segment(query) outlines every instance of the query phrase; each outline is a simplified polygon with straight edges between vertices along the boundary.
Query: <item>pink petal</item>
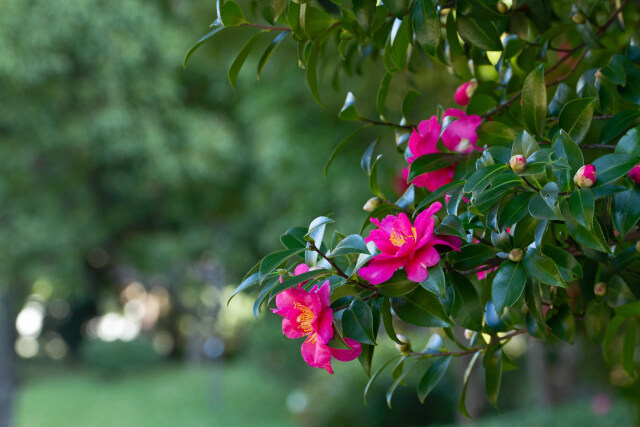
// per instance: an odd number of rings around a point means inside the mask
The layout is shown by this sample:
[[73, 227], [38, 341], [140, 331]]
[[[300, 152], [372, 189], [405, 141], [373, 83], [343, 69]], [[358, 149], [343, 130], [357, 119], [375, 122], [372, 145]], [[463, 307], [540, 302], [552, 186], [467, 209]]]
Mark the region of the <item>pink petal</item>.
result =
[[425, 120], [419, 123], [417, 132], [414, 128], [408, 144], [408, 147], [413, 157], [418, 157], [426, 154], [438, 152], [437, 147], [437, 142], [440, 135], [441, 127], [437, 120], [437, 116], [432, 116], [429, 120]]
[[[330, 285], [328, 280], [323, 283], [323, 284], [318, 290], [317, 285], [314, 286], [315, 292], [319, 297], [321, 303], [323, 307], [327, 307], [330, 306]], [[313, 289], [312, 292], [314, 292]]]
[[414, 254], [414, 258], [404, 267], [407, 274], [408, 279], [415, 282], [423, 282], [428, 276], [427, 267], [436, 265], [440, 261], [440, 256], [436, 249], [431, 246], [423, 248]]
[[[446, 147], [453, 151], [467, 153], [477, 149], [476, 144], [478, 138], [476, 133], [476, 129], [480, 124], [482, 120], [480, 116], [474, 115], [467, 116], [463, 111], [456, 109], [448, 109], [445, 113], [444, 117], [458, 117], [458, 119], [449, 124], [442, 136], [442, 141]], [[467, 146], [462, 146], [461, 141], [465, 138], [468, 142]]]
[[414, 179], [411, 183], [418, 187], [426, 188], [432, 192], [436, 190], [442, 186], [452, 182], [455, 170], [455, 165], [451, 165], [441, 169], [420, 175]]
[[361, 344], [358, 342], [350, 338], [344, 337], [345, 343], [352, 349], [338, 349], [329, 347], [332, 356], [338, 360], [345, 362], [353, 360], [358, 357], [361, 353]]
[[303, 337], [306, 334], [298, 329], [299, 324], [290, 320], [285, 318], [282, 322], [282, 327], [283, 333], [287, 338], [294, 339]]
[[464, 83], [458, 87], [456, 91], [455, 90], [454, 100], [458, 105], [465, 106], [469, 103], [470, 99], [467, 93], [467, 89], [471, 83], [470, 81]]
[[330, 308], [325, 308], [320, 314], [315, 322], [314, 326], [316, 329], [317, 339], [327, 344], [333, 336], [333, 310]]
[[391, 278], [394, 272], [403, 265], [404, 260], [393, 257], [382, 257], [382, 254], [373, 258], [368, 265], [359, 269], [358, 274], [364, 279], [368, 281], [373, 285], [376, 285], [384, 282]]
[[331, 359], [331, 354], [328, 346], [325, 344], [319, 341], [314, 342], [308, 339], [301, 345], [301, 353], [304, 360], [312, 367], [324, 367], [328, 364], [330, 367]]
[[428, 220], [437, 212], [442, 208], [442, 204], [439, 202], [434, 202], [425, 210], [420, 213], [416, 218], [414, 223], [419, 240], [425, 233], [427, 226]]

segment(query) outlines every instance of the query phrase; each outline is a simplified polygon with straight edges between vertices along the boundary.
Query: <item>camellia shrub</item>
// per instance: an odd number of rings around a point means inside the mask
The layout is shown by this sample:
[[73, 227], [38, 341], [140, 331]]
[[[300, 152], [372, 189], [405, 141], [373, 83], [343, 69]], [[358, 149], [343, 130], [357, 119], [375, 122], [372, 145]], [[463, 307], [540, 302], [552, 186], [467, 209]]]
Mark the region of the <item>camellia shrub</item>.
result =
[[[275, 48], [289, 39], [298, 47], [299, 66], [304, 69], [312, 97], [321, 102], [318, 75], [333, 71], [334, 79], [359, 72], [364, 75], [383, 70], [375, 104], [377, 118], [362, 116], [353, 93], [349, 93], [337, 117], [363, 125], [337, 145], [324, 170], [361, 129], [379, 129], [379, 138], [364, 151], [360, 165], [368, 175], [372, 194], [364, 208], [366, 218], [360, 234], [327, 233], [332, 219], [320, 215], [307, 227], [292, 227], [280, 236], [284, 249], [269, 254], [256, 264], [235, 292], [257, 289], [254, 312], [266, 307], [281, 317], [284, 336], [300, 340], [303, 360], [332, 374], [332, 362], [358, 359], [373, 382], [388, 367], [394, 381], [387, 395], [387, 402], [412, 369], [422, 368], [416, 394], [423, 401], [443, 376], [454, 357], [468, 355], [459, 409], [465, 414], [466, 385], [475, 364], [484, 369], [487, 398], [496, 406], [503, 372], [515, 367], [502, 347], [515, 336], [523, 333], [543, 341], [562, 340], [572, 343], [577, 331], [584, 331], [590, 340], [599, 345], [612, 368], [621, 368], [632, 382], [637, 377], [637, 342], [640, 311], [640, 231], [640, 125], [640, 48], [636, 39], [640, 11], [630, 1], [458, 0], [332, 0], [332, 4], [298, 0], [260, 0], [251, 3], [250, 19], [236, 2], [219, 0], [213, 29], [188, 52], [184, 62], [206, 40], [231, 26], [249, 37], [228, 70], [231, 84], [259, 38], [274, 37], [257, 63], [259, 74]], [[419, 123], [408, 123], [418, 92], [410, 85], [423, 74], [452, 72], [461, 82], [452, 99], [440, 100], [448, 107], [426, 112]], [[378, 187], [379, 144], [393, 143], [406, 162], [401, 174], [408, 187], [400, 199], [389, 198]], [[394, 330], [394, 321], [437, 332], [424, 349], [416, 349]], [[381, 328], [396, 345], [400, 353], [370, 372]], [[398, 111], [388, 111], [385, 100], [394, 80], [394, 90], [405, 97]], [[386, 118], [401, 115], [397, 123]]]

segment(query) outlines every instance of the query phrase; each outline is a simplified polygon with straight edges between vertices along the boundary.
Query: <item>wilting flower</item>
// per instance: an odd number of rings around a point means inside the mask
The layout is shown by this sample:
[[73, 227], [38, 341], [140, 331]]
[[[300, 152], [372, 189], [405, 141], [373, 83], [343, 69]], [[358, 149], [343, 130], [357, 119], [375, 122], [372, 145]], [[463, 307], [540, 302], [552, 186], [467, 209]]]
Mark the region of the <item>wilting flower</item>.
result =
[[[482, 121], [481, 117], [476, 115], [468, 115], [459, 109], [448, 109], [442, 117], [457, 117], [442, 133], [442, 142], [449, 150], [460, 153], [468, 153], [476, 149], [481, 150], [475, 145], [478, 139], [476, 129]], [[442, 127], [438, 122], [436, 116], [432, 116], [429, 120], [425, 120], [419, 123], [418, 128], [413, 130], [408, 145], [411, 156], [407, 158], [409, 164], [422, 155], [439, 152], [437, 146]], [[441, 169], [423, 174], [415, 178], [412, 183], [419, 187], [426, 187], [429, 191], [433, 191], [453, 180], [455, 164]], [[404, 179], [408, 178], [409, 167], [403, 170]]]
[[375, 218], [370, 219], [378, 228], [372, 230], [365, 240], [367, 243], [373, 241], [381, 253], [377, 255], [364, 267], [359, 270], [359, 275], [374, 285], [382, 283], [389, 279], [397, 269], [404, 267], [409, 281], [422, 282], [427, 278], [428, 274], [427, 268], [436, 265], [440, 259], [440, 255], [434, 246], [445, 245], [455, 250], [459, 250], [461, 239], [453, 236], [437, 236], [433, 233], [435, 224], [433, 216], [442, 206], [440, 202], [435, 202], [427, 209], [420, 213], [413, 224], [405, 214], [389, 215], [381, 221]]
[[457, 88], [455, 92], [454, 99], [458, 105], [465, 106], [469, 103], [470, 99], [478, 85], [477, 81], [474, 78], [469, 81], [464, 83]]
[[[306, 281], [280, 293], [276, 296], [277, 309], [272, 309], [273, 312], [283, 317], [282, 328], [284, 335], [292, 339], [306, 337], [301, 349], [303, 359], [312, 367], [318, 367], [326, 369], [329, 373], [333, 373], [331, 366], [331, 356], [342, 361], [354, 360], [361, 353], [361, 345], [357, 341], [344, 337], [345, 343], [352, 349], [336, 349], [326, 345], [333, 336], [333, 311], [330, 307], [330, 283], [326, 281], [321, 286], [315, 285], [309, 292], [302, 288]], [[305, 264], [299, 264], [294, 271], [294, 275], [298, 275], [309, 271], [309, 267]]]
[[591, 164], [583, 166], [578, 170], [574, 177], [574, 183], [579, 187], [591, 187], [595, 184], [597, 174], [595, 166]]
[[630, 170], [629, 175], [630, 179], [636, 183], [640, 183], [640, 163], [638, 163]]

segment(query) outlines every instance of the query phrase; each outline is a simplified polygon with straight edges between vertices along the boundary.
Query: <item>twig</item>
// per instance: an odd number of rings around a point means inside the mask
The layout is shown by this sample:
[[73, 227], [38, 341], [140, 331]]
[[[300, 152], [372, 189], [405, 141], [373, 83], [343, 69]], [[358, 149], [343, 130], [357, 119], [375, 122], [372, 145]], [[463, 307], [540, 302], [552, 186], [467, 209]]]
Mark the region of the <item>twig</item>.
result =
[[407, 354], [410, 356], [424, 358], [428, 358], [448, 356], [458, 357], [475, 353], [486, 350], [491, 345], [501, 341], [507, 340], [521, 334], [527, 332], [525, 328], [510, 332], [502, 337], [494, 336], [489, 343], [485, 346], [472, 348], [466, 351], [452, 352], [425, 353], [421, 352], [413, 352]]
[[416, 126], [412, 125], [402, 125], [394, 123], [378, 121], [362, 117], [361, 116], [358, 120], [360, 121], [369, 123], [374, 125], [385, 126], [395, 127], [395, 128], [411, 130]]
[[268, 26], [252, 23], [243, 23], [238, 26], [246, 26], [258, 28], [267, 30], [272, 31], [291, 31], [293, 30], [289, 27], [276, 27]]

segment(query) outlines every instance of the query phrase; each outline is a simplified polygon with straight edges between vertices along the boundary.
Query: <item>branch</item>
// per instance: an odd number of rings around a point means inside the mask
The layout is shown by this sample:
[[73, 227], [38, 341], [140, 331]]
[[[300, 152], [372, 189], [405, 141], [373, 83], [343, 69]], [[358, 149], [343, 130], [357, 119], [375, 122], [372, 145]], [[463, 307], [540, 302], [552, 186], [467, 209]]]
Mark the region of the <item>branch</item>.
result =
[[419, 352], [413, 352], [407, 354], [410, 356], [424, 358], [428, 358], [448, 356], [458, 357], [475, 353], [486, 350], [491, 345], [501, 341], [507, 340], [516, 336], [522, 334], [526, 332], [525, 328], [521, 329], [515, 330], [501, 337], [494, 336], [489, 343], [485, 346], [472, 348], [466, 351], [452, 352], [427, 353]]
[[412, 125], [403, 125], [387, 122], [378, 121], [362, 117], [361, 117], [357, 120], [375, 125], [384, 126], [396, 127], [395, 128], [411, 130], [416, 126]]
[[334, 261], [330, 258], [318, 248], [316, 246], [314, 242], [308, 242], [310, 249], [316, 252], [329, 263], [339, 276], [344, 278], [348, 282], [368, 290], [370, 291], [374, 291], [376, 296], [379, 292], [377, 288], [373, 285], [363, 283], [358, 281], [352, 280], [336, 265]]
[[238, 26], [246, 26], [258, 28], [267, 30], [272, 31], [291, 31], [293, 30], [289, 27], [275, 27], [262, 25], [248, 22], [249, 23], [243, 23]]

